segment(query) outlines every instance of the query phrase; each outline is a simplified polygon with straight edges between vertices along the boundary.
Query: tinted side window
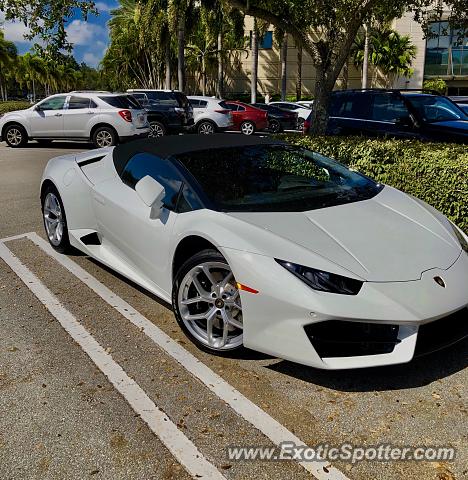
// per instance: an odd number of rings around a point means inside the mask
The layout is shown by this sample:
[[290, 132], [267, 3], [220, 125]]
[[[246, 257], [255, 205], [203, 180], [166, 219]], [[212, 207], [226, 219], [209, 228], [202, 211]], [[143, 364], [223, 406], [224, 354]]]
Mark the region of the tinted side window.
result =
[[179, 196], [179, 200], [177, 206], [177, 212], [182, 213], [194, 210], [201, 209], [202, 205], [198, 198], [192, 190], [188, 187], [186, 183], [185, 183], [182, 189], [181, 195]]
[[244, 111], [246, 110], [244, 106], [238, 105], [237, 110], [238, 111]]
[[232, 111], [237, 111], [238, 109], [238, 108], [237, 104], [234, 104], [222, 102], [219, 104], [222, 105], [224, 109], [225, 108]]
[[342, 100], [341, 105], [338, 107], [334, 116], [341, 117], [360, 119], [364, 120], [371, 119], [372, 109], [372, 96], [365, 94], [354, 94], [352, 95], [346, 95]]
[[125, 168], [122, 174], [122, 180], [125, 184], [134, 189], [139, 180], [148, 175], [155, 179], [165, 188], [166, 194], [163, 200], [165, 206], [169, 209], [174, 209], [176, 205], [178, 194], [182, 185], [183, 180], [178, 171], [170, 161], [162, 159], [147, 153], [139, 153], [130, 159]]
[[58, 97], [54, 97], [44, 101], [40, 104], [40, 109], [43, 110], [60, 110], [64, 108], [64, 104], [65, 102], [66, 96], [60, 96]]
[[395, 95], [385, 93], [387, 94], [379, 94], [374, 96], [372, 112], [372, 119], [378, 121], [385, 121], [394, 123], [397, 119], [409, 116], [409, 113], [402, 99]]
[[69, 101], [68, 109], [86, 109], [90, 107], [90, 99], [82, 97], [72, 96]]
[[135, 109], [141, 109], [141, 106], [135, 98], [129, 95], [118, 95], [114, 96], [100, 96], [99, 98], [109, 105], [117, 108], [128, 109], [132, 108]]
[[179, 107], [179, 102], [175, 95], [171, 92], [155, 91], [147, 92], [147, 95], [153, 105], [162, 105], [175, 107]]
[[190, 99], [189, 101], [191, 105], [195, 108], [199, 108], [200, 106], [200, 101], [195, 99]]

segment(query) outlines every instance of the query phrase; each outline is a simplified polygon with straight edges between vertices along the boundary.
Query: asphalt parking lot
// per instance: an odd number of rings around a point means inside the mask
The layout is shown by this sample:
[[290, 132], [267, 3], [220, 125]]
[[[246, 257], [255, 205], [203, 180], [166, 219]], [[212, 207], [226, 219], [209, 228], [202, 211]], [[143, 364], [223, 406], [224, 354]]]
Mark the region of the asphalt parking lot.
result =
[[[25, 149], [12, 149], [0, 143], [0, 254], [0, 370], [0, 479], [183, 479], [187, 478], [268, 479], [406, 479], [439, 480], [468, 479], [468, 341], [400, 366], [351, 371], [321, 371], [251, 352], [236, 358], [218, 358], [199, 351], [185, 337], [175, 322], [170, 307], [81, 254], [62, 259], [48, 249], [44, 239], [38, 195], [41, 173], [49, 158], [90, 148], [86, 144], [56, 143], [44, 148], [32, 143]], [[323, 444], [338, 446], [347, 443], [361, 447], [382, 444], [400, 446], [448, 446], [457, 449], [454, 461], [383, 461], [364, 460], [353, 464], [346, 462], [238, 461], [227, 458], [228, 446], [271, 446], [294, 438], [311, 447]]]

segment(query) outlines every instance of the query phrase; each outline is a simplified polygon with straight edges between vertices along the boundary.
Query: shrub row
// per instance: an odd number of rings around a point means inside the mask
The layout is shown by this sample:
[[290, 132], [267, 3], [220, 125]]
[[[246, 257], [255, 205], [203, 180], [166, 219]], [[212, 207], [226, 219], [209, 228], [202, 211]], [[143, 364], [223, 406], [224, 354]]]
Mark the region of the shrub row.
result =
[[331, 136], [317, 137], [286, 135], [280, 135], [282, 139], [305, 147], [331, 157], [380, 182], [393, 186], [426, 202], [443, 213], [468, 234], [468, 149], [466, 145], [419, 142], [411, 140], [383, 139], [370, 139], [362, 137], [341, 137]]
[[26, 109], [32, 105], [29, 102], [25, 101], [7, 101], [5, 102], [0, 102], [0, 115], [11, 111]]

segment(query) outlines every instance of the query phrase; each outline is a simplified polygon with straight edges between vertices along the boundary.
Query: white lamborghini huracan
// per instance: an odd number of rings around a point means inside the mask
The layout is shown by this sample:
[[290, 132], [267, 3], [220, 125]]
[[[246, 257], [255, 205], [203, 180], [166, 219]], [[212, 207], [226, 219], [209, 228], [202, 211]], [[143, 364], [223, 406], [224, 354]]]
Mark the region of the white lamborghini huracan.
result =
[[328, 158], [297, 146], [264, 138], [220, 134], [209, 137], [194, 135], [140, 140], [114, 147], [50, 159], [44, 173], [40, 191], [45, 229], [51, 245], [62, 253], [73, 246], [172, 304], [178, 323], [189, 338], [203, 350], [226, 355], [243, 346], [296, 362], [325, 369], [353, 368], [409, 362], [414, 356], [446, 346], [467, 336], [468, 316], [468, 237], [438, 211], [421, 201], [388, 186], [382, 185]]

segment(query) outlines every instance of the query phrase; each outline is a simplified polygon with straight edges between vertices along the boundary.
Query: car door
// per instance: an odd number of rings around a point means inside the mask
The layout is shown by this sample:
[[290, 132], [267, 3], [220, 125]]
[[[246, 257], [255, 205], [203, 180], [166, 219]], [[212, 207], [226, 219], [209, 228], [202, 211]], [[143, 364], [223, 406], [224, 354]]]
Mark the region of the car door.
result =
[[[121, 176], [95, 186], [94, 202], [99, 231], [103, 239], [103, 244], [111, 249], [115, 255], [169, 295], [171, 288], [171, 272], [172, 265], [168, 255], [173, 242], [172, 231], [177, 215], [174, 210], [183, 179], [171, 162], [147, 153], [139, 153], [130, 159]], [[151, 218], [151, 208], [146, 205], [135, 190], [136, 183], [148, 174], [164, 186], [166, 194], [163, 200], [164, 205], [158, 218]]]
[[67, 103], [67, 107], [64, 112], [63, 117], [64, 133], [64, 137], [70, 138], [79, 137], [83, 138], [89, 136], [89, 130], [87, 127], [90, 118], [98, 113], [98, 107], [96, 103], [89, 98], [72, 95]]
[[68, 95], [59, 95], [57, 96], [51, 97], [36, 105], [35, 109], [31, 113], [30, 121], [32, 137], [41, 137], [58, 138], [63, 137], [64, 133], [63, 126], [63, 121], [67, 96]]
[[328, 129], [331, 134], [364, 134], [371, 135], [376, 134], [371, 122], [367, 121], [371, 119], [372, 101], [372, 97], [365, 92], [348, 92], [333, 95], [331, 100], [329, 113], [330, 115]]
[[384, 136], [388, 136], [400, 138], [416, 138], [420, 136], [418, 131], [414, 124], [409, 111], [404, 101], [397, 92], [373, 92], [371, 119], [367, 121], [372, 124], [368, 126], [370, 130], [374, 129], [375, 135]]

